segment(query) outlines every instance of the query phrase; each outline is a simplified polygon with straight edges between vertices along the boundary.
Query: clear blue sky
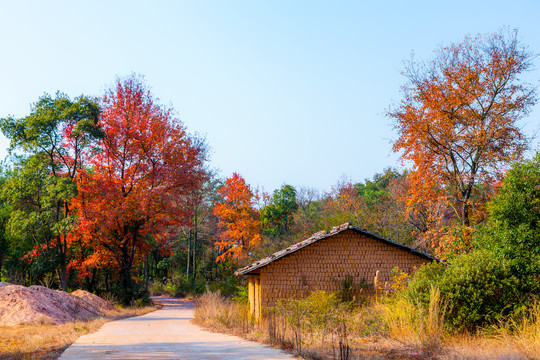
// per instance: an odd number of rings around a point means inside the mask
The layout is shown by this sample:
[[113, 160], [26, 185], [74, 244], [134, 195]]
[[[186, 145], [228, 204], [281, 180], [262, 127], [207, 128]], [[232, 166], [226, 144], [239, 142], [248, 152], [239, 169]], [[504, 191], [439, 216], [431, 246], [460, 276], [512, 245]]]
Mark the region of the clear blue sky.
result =
[[[236, 170], [251, 184], [271, 191], [285, 183], [327, 190], [344, 175], [358, 182], [386, 168], [399, 166], [398, 156], [391, 153], [391, 142], [397, 135], [384, 115], [386, 109], [400, 97], [402, 61], [413, 51], [418, 58], [428, 58], [437, 45], [458, 42], [467, 34], [494, 32], [504, 25], [518, 29], [523, 42], [536, 52], [540, 52], [540, 1], [290, 1], [194, 1], [3, 1], [0, 6], [0, 116], [26, 116], [34, 102], [45, 92], [62, 91], [73, 97], [83, 94], [98, 96], [119, 76], [133, 72], [144, 74], [154, 93], [165, 105], [173, 105], [189, 130], [204, 133], [213, 151], [212, 163], [226, 177]], [[529, 136], [540, 128], [540, 106], [536, 107], [522, 125]], [[540, 73], [538, 69], [524, 77], [538, 86]], [[4, 158], [8, 144], [4, 138], [0, 143], [0, 157]], [[539, 148], [538, 139], [532, 147]]]

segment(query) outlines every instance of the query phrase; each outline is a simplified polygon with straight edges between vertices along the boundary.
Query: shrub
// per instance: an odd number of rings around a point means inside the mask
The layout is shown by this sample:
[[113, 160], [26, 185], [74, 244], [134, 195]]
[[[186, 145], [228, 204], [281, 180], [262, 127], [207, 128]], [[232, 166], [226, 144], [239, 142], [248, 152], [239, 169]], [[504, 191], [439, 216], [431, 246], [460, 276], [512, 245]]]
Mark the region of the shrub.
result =
[[[208, 284], [210, 290], [215, 292], [218, 291], [224, 296], [228, 297], [236, 295], [238, 291], [239, 286], [243, 286], [246, 284], [246, 280], [241, 277], [231, 275], [227, 278], [221, 279], [220, 281], [216, 281], [212, 283]], [[205, 289], [207, 284], [203, 284], [203, 288], [201, 294]]]
[[436, 286], [441, 282], [441, 279], [448, 265], [434, 261], [434, 262], [424, 265], [420, 267], [409, 282], [405, 290], [405, 296], [414, 303], [419, 302], [425, 305], [429, 303], [429, 294], [431, 287]]
[[151, 304], [150, 294], [146, 286], [147, 285], [142, 282], [134, 279], [130, 279], [130, 281], [119, 281], [113, 286], [111, 290], [111, 294], [115, 300], [117, 302], [125, 306], [133, 306], [137, 304], [143, 304], [141, 305]]
[[232, 297], [233, 302], [239, 303], [240, 304], [249, 305], [249, 296], [248, 287], [246, 286], [237, 286], [236, 290], [236, 294]]
[[161, 282], [158, 280], [153, 280], [149, 285], [149, 289], [150, 295], [155, 296], [160, 296], [166, 294], [165, 285]]
[[462, 330], [466, 329], [473, 331], [480, 327], [494, 323], [515, 312], [526, 300], [525, 296], [520, 292], [519, 279], [512, 274], [508, 265], [488, 251], [479, 251], [469, 254], [457, 256], [451, 265], [432, 264], [421, 268], [412, 279], [406, 292], [406, 296], [414, 302], [418, 301], [427, 307], [431, 285], [440, 289], [441, 298], [447, 307], [446, 322], [453, 329]]

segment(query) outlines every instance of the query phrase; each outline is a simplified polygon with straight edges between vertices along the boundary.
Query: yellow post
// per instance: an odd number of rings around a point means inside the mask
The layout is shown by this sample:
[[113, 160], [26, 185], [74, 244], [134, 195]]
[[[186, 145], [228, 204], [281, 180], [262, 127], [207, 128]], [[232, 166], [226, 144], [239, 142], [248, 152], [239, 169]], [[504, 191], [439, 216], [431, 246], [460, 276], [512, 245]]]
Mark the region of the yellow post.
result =
[[254, 311], [255, 321], [258, 322], [261, 316], [261, 291], [260, 280], [260, 276], [256, 276], [254, 280], [255, 289], [254, 294], [255, 292], [255, 302]]
[[248, 296], [250, 307], [250, 314], [251, 316], [255, 316], [255, 284], [254, 277], [256, 276], [250, 275], [249, 274], [248, 281]]

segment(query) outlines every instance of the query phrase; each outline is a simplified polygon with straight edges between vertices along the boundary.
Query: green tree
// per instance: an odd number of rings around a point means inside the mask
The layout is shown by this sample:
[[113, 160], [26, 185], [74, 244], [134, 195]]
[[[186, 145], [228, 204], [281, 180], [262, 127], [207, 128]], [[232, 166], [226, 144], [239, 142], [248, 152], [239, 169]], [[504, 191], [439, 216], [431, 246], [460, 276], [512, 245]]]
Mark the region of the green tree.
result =
[[401, 177], [402, 175], [394, 169], [388, 168], [382, 173], [378, 173], [373, 176], [373, 180], [366, 179], [364, 183], [358, 183], [356, 186], [358, 190], [358, 195], [363, 197], [365, 203], [368, 207], [374, 207], [378, 204], [384, 201], [391, 196], [389, 195], [388, 188], [393, 180]]
[[[90, 144], [102, 135], [97, 125], [100, 109], [96, 100], [85, 96], [81, 96], [72, 101], [66, 94], [58, 93], [54, 98], [47, 94], [41, 97], [32, 107], [30, 115], [19, 119], [8, 117], [0, 120], [0, 127], [5, 136], [10, 139], [10, 151], [14, 156], [15, 169], [7, 180], [3, 191], [14, 210], [10, 215], [9, 228], [15, 240], [31, 240], [37, 248], [56, 249], [57, 254], [55, 258], [60, 286], [63, 290], [67, 290], [68, 236], [73, 220], [69, 205], [71, 199], [76, 193], [75, 179], [89, 154]], [[32, 255], [40, 255], [39, 250]]]
[[[7, 204], [4, 197], [0, 195], [0, 281], [2, 281], [2, 271], [4, 262], [9, 255], [9, 245], [8, 238], [6, 232], [6, 226], [9, 216], [11, 209]], [[0, 190], [5, 182], [5, 175], [2, 169], [0, 167]]]
[[279, 189], [274, 191], [269, 204], [261, 209], [260, 214], [262, 227], [266, 233], [276, 236], [280, 236], [286, 234], [292, 227], [294, 219], [294, 215], [297, 211], [299, 207], [296, 201], [296, 189], [290, 185], [284, 185]]
[[415, 300], [427, 304], [430, 287], [435, 286], [439, 288], [442, 296], [447, 305], [446, 319], [453, 327], [473, 330], [480, 326], [494, 323], [530, 305], [530, 298], [540, 295], [540, 286], [538, 279], [540, 272], [540, 152], [533, 159], [516, 162], [507, 173], [498, 193], [488, 205], [489, 217], [488, 223], [477, 236], [477, 248], [469, 254], [458, 255], [452, 259], [451, 264], [431, 264], [420, 269], [409, 284], [408, 293]]
[[533, 158], [516, 163], [512, 167], [507, 173], [498, 193], [487, 207], [490, 215], [487, 230], [483, 237], [483, 245], [489, 248], [505, 260], [511, 261], [516, 271], [534, 274], [540, 274], [540, 155], [538, 151]]

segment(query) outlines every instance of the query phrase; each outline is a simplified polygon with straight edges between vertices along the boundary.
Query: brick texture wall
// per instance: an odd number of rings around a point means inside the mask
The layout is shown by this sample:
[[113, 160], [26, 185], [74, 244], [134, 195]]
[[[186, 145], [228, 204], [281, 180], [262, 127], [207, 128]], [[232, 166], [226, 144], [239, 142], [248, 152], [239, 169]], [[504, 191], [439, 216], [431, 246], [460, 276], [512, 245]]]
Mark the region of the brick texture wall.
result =
[[371, 285], [378, 270], [378, 283], [391, 283], [392, 274], [391, 270], [397, 266], [403, 271], [412, 272], [414, 268], [430, 261], [398, 247], [385, 243], [351, 230], [347, 230], [314, 243], [280, 259], [275, 261], [260, 269], [260, 293], [261, 305], [265, 307], [273, 306], [278, 298], [282, 298], [307, 296], [312, 290], [323, 290], [332, 292], [341, 290], [343, 282], [348, 274], [353, 277], [353, 283], [358, 284], [363, 278]]

